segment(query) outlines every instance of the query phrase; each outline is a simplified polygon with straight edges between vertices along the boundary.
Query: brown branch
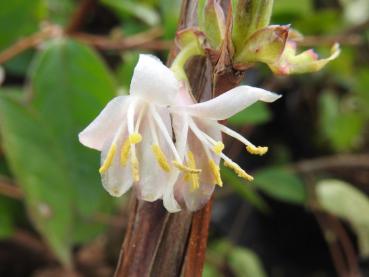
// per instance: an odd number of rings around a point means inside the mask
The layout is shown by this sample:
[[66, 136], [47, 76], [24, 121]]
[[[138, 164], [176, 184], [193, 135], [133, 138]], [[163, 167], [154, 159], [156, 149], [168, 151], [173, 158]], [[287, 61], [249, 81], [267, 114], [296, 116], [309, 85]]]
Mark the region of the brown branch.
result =
[[61, 34], [61, 30], [59, 27], [55, 26], [48, 26], [41, 30], [41, 31], [31, 35], [31, 36], [21, 39], [15, 43], [11, 46], [0, 53], [0, 64], [2, 64], [23, 52], [26, 50], [37, 46], [45, 40], [53, 36], [56, 36]]
[[338, 43], [344, 45], [356, 46], [361, 45], [365, 42], [364, 38], [361, 35], [357, 34], [341, 34], [343, 35], [331, 36], [307, 36], [301, 41], [297, 43], [301, 46], [309, 47], [325, 45], [323, 46], [330, 46], [334, 44], [334, 43]]
[[162, 35], [162, 30], [158, 28], [154, 28], [148, 31], [140, 33], [136, 35], [124, 38], [111, 38], [104, 36], [94, 35], [83, 33], [76, 33], [72, 35], [72, 37], [82, 42], [90, 45], [102, 50], [114, 50], [119, 51], [132, 49], [157, 50], [165, 50], [169, 49], [173, 44], [169, 41], [158, 40], [157, 38]]
[[81, 28], [87, 15], [96, 5], [97, 1], [95, 0], [81, 0], [79, 5], [78, 7], [73, 14], [70, 21], [68, 25], [65, 29], [65, 33], [67, 34], [71, 34], [75, 32]]
[[294, 165], [292, 167], [301, 172], [323, 171], [325, 170], [341, 168], [356, 168], [369, 169], [369, 154], [341, 154], [337, 155], [324, 157], [308, 160], [298, 162]]
[[10, 198], [18, 199], [18, 200], [23, 198], [24, 195], [21, 189], [14, 184], [14, 183], [9, 180], [3, 179], [1, 179], [0, 182], [0, 194], [6, 196]]

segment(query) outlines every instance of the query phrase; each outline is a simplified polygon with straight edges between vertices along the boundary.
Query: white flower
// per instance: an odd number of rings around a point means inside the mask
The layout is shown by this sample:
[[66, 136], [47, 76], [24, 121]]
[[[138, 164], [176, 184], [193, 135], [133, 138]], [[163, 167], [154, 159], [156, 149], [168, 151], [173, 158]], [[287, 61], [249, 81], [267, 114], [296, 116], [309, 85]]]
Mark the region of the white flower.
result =
[[222, 186], [219, 164], [220, 160], [224, 160], [224, 165], [234, 170], [237, 175], [251, 182], [253, 178], [238, 165], [223, 153], [224, 146], [222, 142], [222, 133], [230, 136], [242, 142], [246, 147], [247, 151], [253, 154], [262, 155], [266, 153], [268, 149], [267, 147], [257, 147], [241, 135], [217, 121], [226, 119], [246, 108], [257, 101], [272, 102], [278, 99], [281, 96], [265, 90], [248, 86], [239, 86], [211, 100], [196, 104], [195, 105], [184, 86], [180, 91], [178, 103], [183, 103], [170, 107], [173, 119], [173, 127], [176, 140], [176, 146], [180, 160], [190, 168], [198, 170], [188, 171], [183, 170], [183, 174], [179, 175], [176, 183], [166, 189], [163, 198], [166, 209], [170, 211], [178, 211], [180, 208], [179, 202], [184, 204], [188, 210], [194, 211], [202, 207], [209, 199], [212, 194], [216, 184]]
[[172, 137], [172, 130], [169, 113], [166, 106], [173, 104], [179, 90], [178, 82], [171, 70], [164, 65], [155, 57], [148, 55], [141, 55], [135, 69], [131, 83], [129, 96], [119, 96], [110, 101], [104, 109], [92, 123], [79, 134], [79, 141], [86, 146], [101, 151], [101, 166], [99, 170], [104, 188], [113, 196], [122, 196], [134, 183], [138, 198], [148, 201], [153, 201], [162, 198], [163, 192], [170, 178], [171, 166], [167, 160], [176, 159], [176, 152]]
[[183, 206], [192, 211], [199, 209], [210, 197], [216, 184], [222, 186], [219, 167], [220, 158], [240, 176], [248, 180], [253, 178], [249, 175], [223, 153], [222, 132], [239, 140], [247, 146], [247, 150], [254, 154], [265, 154], [267, 147], [256, 147], [239, 134], [218, 122], [233, 115], [259, 100], [267, 102], [275, 101], [279, 96], [265, 90], [246, 86], [241, 86], [231, 90], [214, 99], [195, 105], [186, 88], [175, 77], [172, 71], [161, 63], [157, 58], [149, 55], [141, 55], [135, 68], [131, 83], [129, 96], [119, 96], [110, 101], [96, 119], [79, 134], [79, 141], [86, 146], [101, 151], [101, 166], [99, 170], [104, 188], [113, 196], [122, 196], [133, 184], [138, 198], [148, 201], [163, 199], [165, 208], [170, 212], [178, 212]]

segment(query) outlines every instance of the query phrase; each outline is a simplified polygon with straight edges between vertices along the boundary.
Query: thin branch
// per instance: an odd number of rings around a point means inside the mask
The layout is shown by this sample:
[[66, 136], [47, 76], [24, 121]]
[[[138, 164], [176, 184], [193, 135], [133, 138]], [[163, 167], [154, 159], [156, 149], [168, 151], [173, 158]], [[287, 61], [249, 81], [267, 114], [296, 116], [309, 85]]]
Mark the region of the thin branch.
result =
[[332, 169], [343, 168], [356, 168], [369, 169], [369, 154], [341, 154], [308, 160], [298, 162], [294, 165], [292, 167], [301, 172], [305, 172], [320, 171]]
[[95, 0], [82, 0], [79, 5], [78, 7], [73, 14], [69, 23], [65, 30], [66, 35], [67, 34], [71, 34], [75, 32], [80, 29], [84, 22], [86, 16], [96, 5], [97, 1]]
[[361, 35], [357, 34], [341, 34], [343, 35], [331, 36], [307, 36], [300, 42], [297, 43], [301, 46], [309, 47], [325, 45], [330, 46], [334, 44], [334, 43], [338, 43], [344, 45], [356, 46], [361, 45], [365, 42], [364, 38]]
[[12, 181], [8, 180], [2, 178], [1, 180], [0, 178], [0, 194], [6, 196], [10, 198], [13, 198], [18, 200], [23, 198], [24, 195], [21, 189], [15, 185]]
[[0, 65], [20, 54], [26, 50], [37, 46], [45, 40], [53, 36], [56, 36], [61, 34], [61, 29], [57, 26], [53, 25], [49, 25], [43, 29], [39, 32], [35, 33], [30, 36], [21, 39], [0, 53]]
[[[75, 33], [68, 35], [71, 37], [79, 41], [102, 50], [113, 50], [120, 51], [132, 49], [149, 50], [167, 50], [172, 46], [172, 42], [168, 41], [158, 40], [157, 38], [162, 35], [161, 29], [157, 28], [128, 37], [116, 39], [117, 38], [111, 38], [104, 36], [93, 35], [84, 33]], [[43, 30], [20, 40], [0, 53], [0, 64], [2, 64], [27, 50], [38, 46], [44, 41], [53, 37], [63, 36], [63, 32], [58, 26], [50, 25]]]

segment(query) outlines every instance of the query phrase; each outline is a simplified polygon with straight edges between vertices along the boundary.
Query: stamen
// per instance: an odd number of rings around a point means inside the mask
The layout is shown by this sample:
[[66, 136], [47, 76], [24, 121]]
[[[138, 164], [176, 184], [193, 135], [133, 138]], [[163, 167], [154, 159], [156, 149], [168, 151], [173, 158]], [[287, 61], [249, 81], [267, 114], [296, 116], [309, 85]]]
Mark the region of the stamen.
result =
[[210, 168], [216, 183], [217, 184], [221, 187], [223, 186], [223, 184], [220, 173], [220, 169], [212, 159], [210, 159], [209, 162], [209, 166]]
[[152, 150], [159, 165], [164, 171], [169, 172], [170, 172], [170, 166], [165, 156], [165, 155], [158, 144], [153, 144], [152, 146]]
[[245, 172], [239, 165], [232, 161], [226, 161], [225, 159], [224, 165], [229, 168], [233, 170], [238, 176], [248, 181], [253, 181], [254, 178], [250, 175]]
[[[200, 186], [199, 179], [199, 174], [189, 174], [189, 178], [191, 185], [192, 192], [193, 191], [198, 190]], [[190, 150], [187, 155], [188, 161], [188, 165], [192, 168], [196, 168], [196, 161], [195, 161], [193, 153]]]
[[265, 154], [268, 150], [268, 147], [264, 146], [265, 147], [258, 146], [256, 147], [251, 145], [247, 145], [249, 146], [246, 146], [247, 151], [252, 154], [256, 155], [260, 155], [261, 156]]
[[181, 163], [181, 162], [174, 160], [176, 161], [172, 161], [175, 167], [182, 171], [186, 173], [195, 174], [199, 174], [201, 171], [201, 169], [192, 168]]
[[114, 156], [116, 152], [116, 144], [114, 143], [111, 145], [106, 158], [99, 170], [100, 174], [105, 173], [110, 166], [111, 166]]
[[120, 160], [121, 166], [126, 166], [128, 162], [129, 154], [131, 148], [131, 144], [129, 139], [126, 139], [123, 144], [121, 149]]
[[221, 155], [219, 154], [223, 151], [224, 147], [224, 144], [220, 141], [219, 141], [213, 146], [212, 150], [218, 155]]
[[134, 133], [130, 135], [129, 136], [124, 142], [121, 149], [120, 160], [122, 166], [126, 166], [128, 162], [129, 154], [131, 149], [131, 145], [141, 142], [142, 138], [142, 136], [138, 133]]
[[134, 182], [138, 182], [140, 178], [139, 171], [139, 162], [136, 156], [134, 155], [132, 155], [131, 160], [131, 170]]
[[151, 109], [150, 109], [154, 119], [162, 134], [165, 140], [168, 144], [175, 157], [178, 161], [181, 160], [177, 150], [173, 142], [172, 138], [171, 138], [165, 125], [160, 116], [155, 109], [151, 107]]
[[142, 141], [142, 138], [141, 134], [140, 134], [136, 132], [134, 134], [133, 132], [130, 136], [129, 134], [129, 140], [131, 144], [136, 144]]

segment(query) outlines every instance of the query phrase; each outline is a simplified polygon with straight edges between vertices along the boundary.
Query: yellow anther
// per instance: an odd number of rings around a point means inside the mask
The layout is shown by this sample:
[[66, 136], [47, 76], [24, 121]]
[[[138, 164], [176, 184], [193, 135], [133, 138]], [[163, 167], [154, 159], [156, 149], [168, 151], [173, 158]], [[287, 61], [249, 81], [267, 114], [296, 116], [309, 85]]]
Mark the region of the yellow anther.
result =
[[221, 187], [223, 186], [223, 184], [220, 173], [220, 169], [218, 165], [216, 165], [216, 164], [213, 160], [209, 160], [209, 166], [210, 168], [216, 183], [217, 184]]
[[136, 156], [132, 156], [131, 159], [131, 169], [133, 180], [134, 182], [138, 182], [140, 178], [139, 173], [139, 162]]
[[132, 144], [136, 144], [142, 141], [142, 136], [138, 133], [134, 133], [130, 135], [129, 136], [124, 142], [121, 149], [120, 157], [120, 161], [122, 166], [126, 166], [128, 162], [130, 150]]
[[[191, 184], [191, 189], [192, 191], [196, 190], [200, 187], [199, 174], [189, 174], [189, 180]], [[188, 163], [189, 167], [194, 168], [196, 168], [196, 161], [195, 161], [193, 153], [190, 150], [187, 155]]]
[[268, 151], [268, 147], [264, 147], [258, 146], [257, 147], [250, 145], [249, 144], [246, 148], [249, 153], [256, 155], [261, 155], [259, 156], [263, 155]]
[[126, 166], [128, 162], [130, 150], [131, 149], [131, 145], [129, 139], [126, 139], [123, 144], [121, 150], [120, 158], [120, 162], [122, 166]]
[[142, 136], [138, 133], [131, 133], [133, 134], [129, 135], [129, 140], [131, 144], [136, 144], [140, 142], [141, 142], [142, 138]]
[[186, 173], [195, 174], [199, 174], [201, 171], [201, 169], [192, 168], [183, 164], [178, 161], [173, 161], [174, 166], [180, 170]]
[[218, 141], [213, 147], [213, 151], [218, 155], [220, 155], [224, 148], [224, 144], [220, 141]]
[[170, 170], [170, 166], [165, 156], [165, 155], [161, 149], [159, 145], [155, 144], [152, 145], [152, 150], [158, 163], [163, 170], [167, 172], [171, 171]]
[[111, 165], [115, 154], [116, 152], [116, 145], [114, 142], [110, 147], [110, 148], [106, 157], [102, 165], [99, 170], [100, 174], [104, 173]]
[[230, 168], [240, 177], [248, 181], [253, 181], [254, 178], [250, 175], [245, 172], [239, 165], [233, 162], [224, 162], [224, 165], [229, 168]]

